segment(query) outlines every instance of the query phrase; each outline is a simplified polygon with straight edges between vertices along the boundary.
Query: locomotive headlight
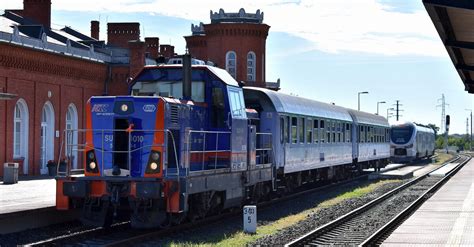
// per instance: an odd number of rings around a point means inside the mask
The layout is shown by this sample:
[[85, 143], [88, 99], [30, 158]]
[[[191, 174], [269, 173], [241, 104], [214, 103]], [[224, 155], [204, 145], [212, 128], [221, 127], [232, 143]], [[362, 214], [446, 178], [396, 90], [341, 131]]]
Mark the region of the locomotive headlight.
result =
[[88, 157], [91, 161], [92, 160], [96, 157], [95, 156], [94, 152], [89, 152]]
[[128, 106], [126, 104], [122, 104], [121, 106], [121, 110], [124, 112], [126, 112], [128, 110]]
[[89, 165], [90, 169], [93, 170], [96, 168], [96, 163], [95, 162], [91, 162]]
[[159, 153], [155, 152], [153, 153], [152, 153], [151, 157], [154, 161], [158, 161], [159, 157]]
[[158, 164], [156, 162], [152, 162], [150, 165], [150, 167], [152, 170], [156, 170], [158, 168]]

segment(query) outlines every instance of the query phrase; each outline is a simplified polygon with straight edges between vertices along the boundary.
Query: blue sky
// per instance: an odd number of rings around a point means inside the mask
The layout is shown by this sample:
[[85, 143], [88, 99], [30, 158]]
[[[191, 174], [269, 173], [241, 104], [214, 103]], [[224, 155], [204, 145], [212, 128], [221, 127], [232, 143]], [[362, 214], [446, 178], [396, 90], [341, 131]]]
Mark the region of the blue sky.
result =
[[[264, 0], [219, 1], [215, 0], [187, 1], [183, 0], [107, 0], [97, 1], [87, 0], [79, 1], [53, 0], [52, 24], [57, 28], [67, 25], [89, 34], [89, 24], [92, 19], [101, 20], [101, 39], [106, 39], [106, 21], [113, 22], [137, 21], [141, 23], [142, 36], [159, 36], [161, 44], [172, 43], [181, 54], [185, 48], [184, 36], [190, 34], [191, 23], [209, 23], [209, 10], [217, 11], [221, 8], [228, 12], [237, 12], [242, 6], [250, 13], [259, 9], [265, 13], [264, 22], [271, 26], [267, 42], [267, 81], [281, 80], [282, 91], [321, 101], [357, 109], [357, 91], [369, 91], [368, 95], [361, 95], [361, 109], [375, 114], [377, 101], [387, 101], [379, 106], [381, 115], [399, 99], [403, 105], [402, 120], [409, 120], [427, 124], [433, 123], [439, 126], [441, 121], [441, 109], [436, 107], [443, 92], [450, 106], [446, 109], [452, 120], [450, 133], [466, 133], [466, 118], [470, 113], [464, 109], [474, 108], [472, 96], [465, 92], [461, 81], [448, 56], [437, 33], [420, 0]], [[0, 8], [22, 8], [22, 0], [12, 0]]]

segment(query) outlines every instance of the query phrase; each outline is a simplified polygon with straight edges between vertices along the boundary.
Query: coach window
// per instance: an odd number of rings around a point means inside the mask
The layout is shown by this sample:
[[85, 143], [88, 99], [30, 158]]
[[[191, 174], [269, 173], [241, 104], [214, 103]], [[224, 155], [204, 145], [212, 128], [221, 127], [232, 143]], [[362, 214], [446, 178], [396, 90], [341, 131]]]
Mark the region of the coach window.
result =
[[287, 144], [291, 143], [291, 137], [290, 139], [291, 130], [292, 126], [291, 128], [291, 117], [287, 116], [286, 119], [286, 130], [285, 130], [287, 134], [286, 138], [285, 140]]
[[374, 127], [370, 127], [371, 139], [372, 144], [374, 141], [375, 143], [375, 134]]
[[365, 141], [364, 126], [359, 126], [359, 141], [360, 143], [364, 143]]
[[331, 129], [332, 133], [332, 137], [331, 142], [333, 142], [333, 143], [337, 142], [336, 137], [336, 121], [332, 121], [332, 127]]
[[343, 130], [342, 126], [343, 124], [342, 122], [338, 122], [337, 128], [338, 134], [338, 142], [343, 142]]
[[314, 120], [313, 123], [313, 127], [314, 143], [318, 143], [319, 141], [319, 120]]
[[352, 139], [352, 124], [349, 124], [349, 142], [350, 142], [354, 141]]
[[280, 117], [280, 143], [284, 144], [282, 143], [284, 143], [284, 139], [286, 139], [284, 137], [285, 133], [284, 135], [285, 130], [284, 117]]
[[331, 143], [331, 126], [332, 122], [329, 120], [327, 120], [326, 123], [326, 139], [327, 143]]
[[305, 139], [305, 119], [303, 118], [299, 118], [299, 139], [300, 137], [299, 141], [300, 143], [304, 143], [305, 142], [304, 137]]
[[292, 135], [292, 143], [294, 144], [298, 142], [298, 138], [297, 133], [298, 135], [297, 128], [297, 119], [296, 117], [292, 117], [291, 133]]
[[325, 120], [320, 120], [320, 130], [319, 134], [321, 139], [321, 143], [325, 143], [325, 136], [326, 138], [325, 129]]
[[306, 138], [306, 142], [308, 143], [312, 143], [313, 124], [313, 123], [312, 119], [307, 119], [306, 130], [307, 135]]

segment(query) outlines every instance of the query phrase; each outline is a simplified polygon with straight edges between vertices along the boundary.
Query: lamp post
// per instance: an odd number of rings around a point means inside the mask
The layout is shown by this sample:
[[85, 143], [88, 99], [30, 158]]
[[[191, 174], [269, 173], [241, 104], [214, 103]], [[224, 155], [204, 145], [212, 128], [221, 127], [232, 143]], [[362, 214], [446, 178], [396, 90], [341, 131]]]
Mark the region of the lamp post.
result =
[[469, 148], [470, 146], [470, 151], [472, 151], [472, 109], [466, 109], [464, 110], [470, 111], [470, 139], [469, 144], [470, 144]]
[[383, 101], [379, 101], [381, 102], [377, 102], [377, 113], [375, 114], [379, 115], [379, 104], [383, 104], [387, 102]]
[[391, 111], [395, 109], [393, 108], [387, 108], [387, 120], [389, 117], [389, 111]]
[[363, 92], [358, 92], [358, 111], [360, 111], [360, 95], [363, 94], [367, 94], [370, 92], [365, 91]]

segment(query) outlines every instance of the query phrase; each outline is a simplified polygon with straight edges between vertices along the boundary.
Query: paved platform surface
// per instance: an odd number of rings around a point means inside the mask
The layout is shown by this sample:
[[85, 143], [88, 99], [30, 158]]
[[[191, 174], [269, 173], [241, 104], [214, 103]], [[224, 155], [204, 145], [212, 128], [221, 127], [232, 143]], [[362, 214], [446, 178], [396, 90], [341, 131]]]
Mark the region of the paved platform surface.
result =
[[413, 177], [414, 170], [415, 171], [420, 169], [424, 167], [420, 165], [409, 165], [411, 166], [406, 166], [398, 168], [399, 169], [392, 170], [385, 172], [380, 173], [379, 176], [381, 178], [408, 178]]
[[383, 242], [382, 246], [474, 246], [474, 159], [469, 162], [443, 186]]
[[43, 208], [54, 207], [55, 205], [55, 196], [56, 192], [55, 185], [55, 179], [51, 178], [52, 179], [45, 179], [20, 181], [16, 184], [6, 184], [0, 183], [0, 215]]
[[434, 176], [443, 177], [447, 174], [457, 166], [460, 164], [458, 163], [450, 163], [446, 165], [435, 171], [430, 173], [430, 176]]

